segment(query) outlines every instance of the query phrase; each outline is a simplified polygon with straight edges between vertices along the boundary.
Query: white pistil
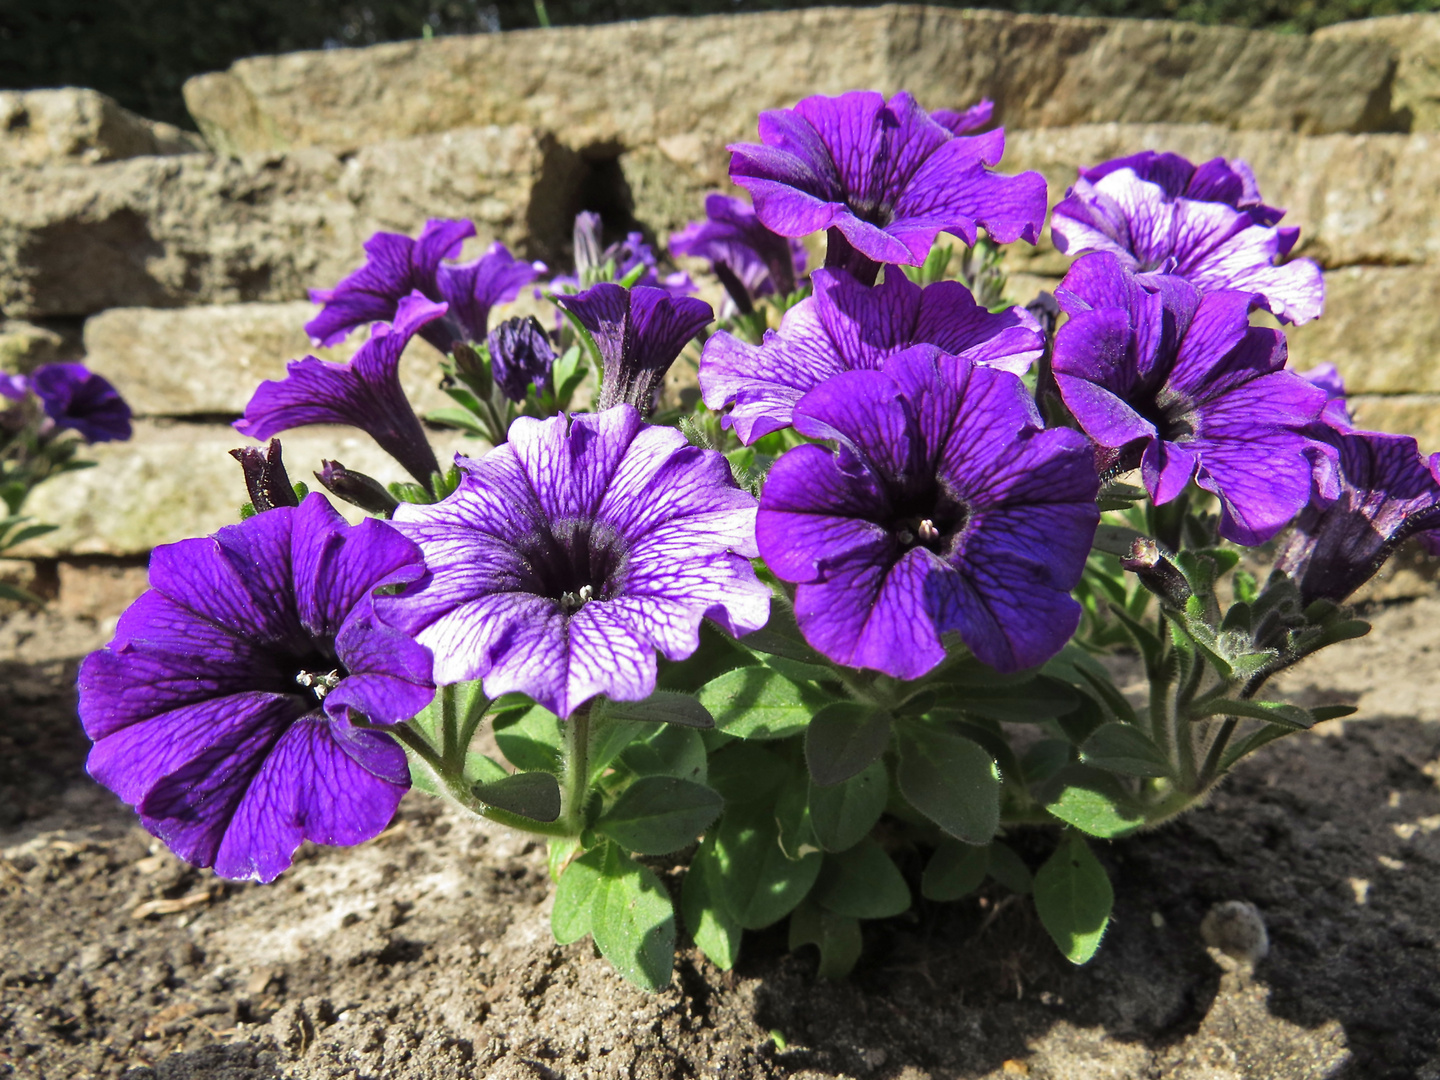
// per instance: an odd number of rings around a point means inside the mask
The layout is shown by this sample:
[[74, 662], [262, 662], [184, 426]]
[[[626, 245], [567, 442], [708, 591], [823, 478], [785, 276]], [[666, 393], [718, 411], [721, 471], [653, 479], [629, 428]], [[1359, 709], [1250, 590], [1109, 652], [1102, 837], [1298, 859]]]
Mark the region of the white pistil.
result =
[[923, 541], [930, 542], [936, 540], [941, 535], [931, 519], [924, 519], [919, 523], [918, 530], [919, 536]]
[[300, 686], [310, 689], [315, 695], [317, 699], [323, 701], [326, 695], [338, 685], [342, 677], [338, 669], [333, 669], [326, 674], [317, 674], [302, 670], [296, 675], [295, 680]]
[[560, 599], [562, 610], [569, 612], [577, 610], [590, 600], [593, 596], [593, 587], [587, 584], [583, 586], [576, 592], [564, 592]]

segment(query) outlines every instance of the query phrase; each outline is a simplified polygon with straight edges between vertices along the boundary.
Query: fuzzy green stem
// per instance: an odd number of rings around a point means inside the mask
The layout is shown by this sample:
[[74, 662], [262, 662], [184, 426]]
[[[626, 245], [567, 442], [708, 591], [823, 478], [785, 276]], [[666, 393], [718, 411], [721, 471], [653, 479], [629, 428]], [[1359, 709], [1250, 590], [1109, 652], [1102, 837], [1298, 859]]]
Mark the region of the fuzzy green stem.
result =
[[1201, 785], [1207, 786], [1218, 778], [1219, 766], [1226, 748], [1239, 722], [1235, 717], [1227, 717], [1221, 727], [1210, 747], [1200, 772], [1199, 781]]
[[563, 807], [560, 820], [566, 829], [564, 835], [578, 836], [586, 826], [585, 809], [589, 793], [589, 733], [590, 709], [588, 703], [579, 707], [565, 722], [565, 742], [564, 773], [562, 779], [562, 793]]

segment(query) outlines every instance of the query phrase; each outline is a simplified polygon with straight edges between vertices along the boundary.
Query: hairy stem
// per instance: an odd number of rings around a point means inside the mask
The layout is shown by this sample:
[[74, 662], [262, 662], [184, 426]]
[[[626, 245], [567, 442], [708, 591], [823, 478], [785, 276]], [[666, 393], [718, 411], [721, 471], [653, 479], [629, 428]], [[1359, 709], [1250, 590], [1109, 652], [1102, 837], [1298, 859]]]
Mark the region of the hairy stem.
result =
[[579, 707], [565, 723], [565, 753], [562, 783], [562, 811], [560, 820], [565, 826], [565, 835], [578, 836], [585, 826], [585, 808], [589, 792], [589, 733], [590, 709], [588, 703]]

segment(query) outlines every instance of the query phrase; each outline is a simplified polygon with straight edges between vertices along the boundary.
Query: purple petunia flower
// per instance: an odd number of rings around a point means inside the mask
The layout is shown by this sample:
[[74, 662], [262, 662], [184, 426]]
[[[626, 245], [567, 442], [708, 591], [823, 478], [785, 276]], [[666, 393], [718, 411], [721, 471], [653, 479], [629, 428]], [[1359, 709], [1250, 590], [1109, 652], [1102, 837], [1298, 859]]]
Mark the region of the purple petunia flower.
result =
[[55, 363], [41, 366], [29, 376], [28, 385], [40, 400], [46, 414], [59, 430], [74, 430], [88, 443], [128, 440], [132, 436], [131, 410], [110, 382], [79, 363]]
[[311, 493], [298, 507], [278, 507], [204, 538], [162, 546], [150, 558], [150, 589], [124, 613], [110, 645], [86, 658], [79, 673], [79, 714], [94, 745], [86, 764], [90, 774], [138, 810], [142, 824], [183, 858], [226, 877], [270, 881], [284, 870], [302, 840], [347, 846], [371, 838], [387, 825], [410, 782], [405, 753], [389, 735], [357, 726], [357, 721], [383, 725], [408, 720], [434, 698], [430, 656], [422, 646], [375, 620], [370, 600], [376, 587], [413, 581], [424, 571], [417, 548], [392, 528], [374, 519], [349, 527], [320, 495]]
[[1115, 255], [1100, 252], [1078, 260], [1055, 293], [1070, 319], [1057, 335], [1052, 366], [1064, 402], [1088, 435], [1123, 469], [1139, 465], [1144, 483], [1156, 505], [1176, 499], [1191, 479], [1220, 498], [1222, 537], [1251, 546], [1274, 536], [1307, 502], [1317, 445], [1302, 432], [1321, 415], [1326, 393], [1285, 368], [1286, 346], [1283, 332], [1249, 326], [1252, 294], [1225, 291], [1203, 294], [1184, 279], [1159, 275], [1145, 278], [1132, 275]]
[[964, 111], [944, 110], [935, 110], [930, 113], [932, 119], [956, 135], [965, 135], [980, 129], [992, 121], [995, 103], [987, 99], [983, 99], [975, 105]]
[[840, 372], [809, 392], [795, 408], [795, 428], [810, 438], [837, 440], [837, 452], [812, 444], [787, 451], [772, 467], [762, 493], [756, 531], [760, 553], [776, 576], [796, 584], [795, 613], [807, 642], [834, 661], [907, 679], [922, 676], [945, 658], [941, 634], [956, 630], [977, 658], [1003, 672], [1039, 665], [1062, 647], [1078, 624], [1081, 609], [1069, 593], [1081, 576], [1098, 521], [1096, 477], [1089, 444], [1073, 429], [1046, 429], [1033, 401], [1019, 377], [922, 345], [888, 358], [882, 370]]
[[1034, 316], [1018, 306], [996, 314], [977, 304], [968, 290], [957, 281], [936, 282], [923, 289], [901, 273], [888, 274], [880, 286], [866, 287], [844, 270], [821, 269], [811, 275], [815, 293], [786, 312], [778, 332], [768, 332], [758, 348], [721, 331], [710, 338], [703, 349], [699, 378], [706, 405], [715, 410], [734, 405], [722, 423], [733, 427], [744, 444], [791, 424], [794, 407], [805, 393], [840, 371], [880, 369], [889, 357], [916, 344], [927, 343], [987, 366], [1022, 374], [1043, 351], [1044, 337]]
[[751, 310], [755, 299], [772, 293], [785, 297], [794, 292], [806, 266], [807, 258], [804, 246], [798, 240], [784, 238], [770, 231], [760, 222], [753, 209], [742, 200], [719, 194], [711, 194], [705, 199], [706, 220], [691, 223], [671, 236], [669, 247], [672, 254], [708, 259], [735, 307], [741, 311]]
[[19, 374], [13, 375], [0, 371], [0, 396], [15, 401], [22, 400], [29, 392], [29, 380], [25, 375]]
[[1197, 167], [1179, 155], [1147, 152], [1082, 170], [1079, 179], [1055, 209], [1050, 229], [1058, 251], [1077, 255], [1099, 251], [1114, 253], [1131, 270], [1175, 275], [1187, 279], [1202, 291], [1237, 290], [1257, 294], [1263, 306], [1283, 322], [1304, 323], [1322, 313], [1325, 286], [1319, 266], [1308, 258], [1276, 265], [1296, 244], [1299, 229], [1274, 227], [1285, 212], [1262, 204], [1253, 174], [1244, 162], [1216, 158]]
[[602, 377], [596, 409], [603, 410], [622, 402], [631, 404], [647, 415], [655, 409], [665, 375], [686, 344], [713, 319], [713, 311], [707, 303], [690, 297], [673, 297], [662, 289], [638, 286], [628, 290], [612, 283], [601, 283], [580, 294], [555, 296], [555, 303], [575, 318], [592, 335], [601, 356]]
[[1406, 539], [1417, 535], [1430, 554], [1440, 554], [1440, 513], [1440, 453], [1426, 460], [1413, 437], [1354, 430], [1347, 425], [1331, 429], [1322, 437], [1337, 450], [1339, 493], [1333, 501], [1314, 499], [1300, 515], [1274, 566], [1294, 579], [1306, 604], [1319, 598], [1341, 602], [1373, 576]]
[[758, 121], [762, 145], [732, 144], [731, 180], [750, 192], [761, 223], [781, 236], [800, 237], [830, 229], [826, 266], [844, 266], [866, 283], [874, 282], [879, 264], [922, 264], [940, 231], [953, 233], [972, 246], [982, 225], [997, 242], [1037, 241], [1046, 210], [1046, 186], [1038, 172], [1009, 177], [990, 171], [1004, 153], [1003, 130], [972, 137], [956, 136], [946, 125], [957, 118], [948, 112], [938, 121], [902, 91], [887, 101], [877, 92], [854, 91], [837, 97], [811, 96], [792, 109], [763, 111]]
[[349, 361], [337, 363], [309, 357], [289, 363], [286, 379], [262, 381], [247, 406], [244, 418], [232, 424], [238, 432], [261, 441], [296, 426], [331, 423], [361, 428], [425, 486], [439, 467], [420, 422], [401, 387], [397, 370], [402, 353], [415, 333], [436, 322], [445, 314], [447, 305], [432, 303], [416, 292], [400, 300], [393, 325], [381, 322], [373, 326], [370, 339]]
[[701, 620], [709, 617], [734, 635], [751, 632], [767, 622], [770, 592], [757, 579], [748, 559], [755, 556], [754, 499], [737, 488], [721, 455], [689, 446], [677, 430], [645, 425], [634, 408], [622, 404], [597, 414], [516, 420], [508, 441], [478, 461], [456, 458], [464, 474], [459, 489], [437, 505], [400, 507], [396, 526], [417, 543], [427, 559], [428, 574], [399, 595], [377, 599], [377, 609], [386, 622], [404, 629], [435, 652], [435, 677], [440, 684], [482, 678], [488, 696], [521, 691], [564, 718], [596, 694], [620, 700], [643, 700], [656, 688], [656, 651], [680, 660], [695, 652]]
[[396, 320], [400, 302], [416, 291], [432, 301], [448, 304], [444, 319], [422, 329], [422, 336], [442, 352], [448, 353], [456, 340], [477, 343], [486, 339], [489, 312], [494, 305], [515, 299], [520, 289], [546, 270], [544, 263], [516, 260], [502, 243], [496, 242], [481, 258], [461, 265], [443, 262], [459, 256], [464, 241], [477, 233], [470, 221], [435, 219], [428, 221], [417, 239], [390, 232], [376, 232], [364, 245], [368, 262], [330, 290], [311, 290], [310, 300], [325, 307], [305, 328], [310, 337], [323, 346], [335, 345], [358, 325]]
[[508, 401], [523, 403], [531, 389], [541, 392], [550, 386], [555, 356], [550, 340], [534, 317], [522, 318], [517, 317], [505, 321], [488, 335], [487, 345], [492, 364], [492, 377]]

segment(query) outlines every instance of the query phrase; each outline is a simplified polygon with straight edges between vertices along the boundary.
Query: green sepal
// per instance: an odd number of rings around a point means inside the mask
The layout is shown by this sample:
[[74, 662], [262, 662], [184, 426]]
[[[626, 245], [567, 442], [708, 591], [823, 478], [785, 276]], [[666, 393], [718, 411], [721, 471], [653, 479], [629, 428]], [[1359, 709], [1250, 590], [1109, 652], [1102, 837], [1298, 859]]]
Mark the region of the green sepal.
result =
[[1068, 830], [1056, 850], [1035, 875], [1034, 900], [1039, 919], [1068, 960], [1077, 965], [1087, 962], [1097, 950], [1108, 924], [1114, 901], [1113, 889], [1106, 873], [1082, 836]]

